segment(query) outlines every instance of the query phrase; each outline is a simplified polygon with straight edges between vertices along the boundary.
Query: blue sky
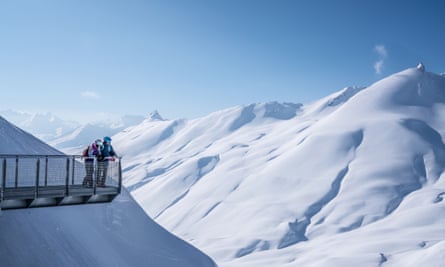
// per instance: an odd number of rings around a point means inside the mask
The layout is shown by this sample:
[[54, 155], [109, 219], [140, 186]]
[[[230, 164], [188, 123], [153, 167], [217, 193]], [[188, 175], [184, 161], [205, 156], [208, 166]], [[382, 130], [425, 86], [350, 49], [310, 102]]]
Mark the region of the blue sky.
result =
[[156, 109], [166, 118], [196, 118], [231, 106], [270, 101], [308, 103], [351, 85], [366, 86], [391, 74], [423, 62], [428, 70], [436, 73], [445, 72], [445, 2], [418, 0], [394, 1], [310, 0], [161, 0], [157, 1], [145, 0], [0, 0], [0, 110], [11, 109], [33, 112], [51, 112], [61, 117], [84, 121], [101, 119], [109, 115], [139, 114], [146, 115]]

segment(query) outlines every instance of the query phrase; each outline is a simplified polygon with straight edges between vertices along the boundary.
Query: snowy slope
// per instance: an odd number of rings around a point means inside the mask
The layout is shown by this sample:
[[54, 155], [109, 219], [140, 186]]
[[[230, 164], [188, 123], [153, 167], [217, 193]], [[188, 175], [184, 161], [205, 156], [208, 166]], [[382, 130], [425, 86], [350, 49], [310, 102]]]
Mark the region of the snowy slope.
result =
[[348, 88], [309, 105], [270, 103], [250, 105], [223, 110], [195, 120], [146, 121], [113, 137], [114, 142], [126, 159], [124, 182], [146, 212], [168, 229], [194, 244], [214, 258], [220, 266], [379, 266], [443, 266], [445, 243], [445, 203], [441, 200], [445, 194], [445, 145], [442, 140], [445, 133], [445, 78], [418, 68], [411, 68], [392, 75], [366, 88]]
[[[15, 210], [2, 211], [0, 217], [0, 266], [117, 266], [152, 266], [167, 267], [176, 266], [180, 267], [215, 266], [212, 260], [195, 248], [165, 230], [149, 218], [127, 191], [122, 192], [112, 203]], [[60, 154], [60, 152], [20, 129], [0, 117], [0, 154]]]
[[150, 219], [125, 190], [110, 204], [95, 204], [46, 208], [38, 208], [26, 210], [12, 210], [2, 211], [0, 218], [0, 241], [3, 245], [0, 249], [0, 266], [6, 266], [106, 266], [152, 266], [167, 267], [176, 266], [181, 267], [214, 266], [211, 260], [199, 251], [171, 234]]
[[21, 154], [19, 155], [28, 154], [32, 155], [37, 154], [46, 154], [50, 155], [55, 154], [61, 154], [63, 153], [49, 146], [45, 143], [36, 138], [29, 133], [19, 128], [6, 120], [2, 117], [0, 117], [0, 154]]

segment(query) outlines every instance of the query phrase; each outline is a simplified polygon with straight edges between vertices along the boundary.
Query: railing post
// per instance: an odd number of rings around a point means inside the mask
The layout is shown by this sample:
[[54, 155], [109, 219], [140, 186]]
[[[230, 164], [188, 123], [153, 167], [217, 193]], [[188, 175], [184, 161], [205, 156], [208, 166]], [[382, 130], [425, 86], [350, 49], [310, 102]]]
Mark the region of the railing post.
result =
[[35, 193], [35, 197], [37, 200], [39, 193], [39, 183], [40, 167], [40, 158], [37, 158], [36, 167], [36, 176]]
[[[2, 175], [2, 180], [0, 201], [3, 201], [4, 199], [4, 192], [6, 184], [6, 180], [7, 166], [7, 159], [5, 158], [3, 158], [3, 162]], [[1, 205], [0, 207], [1, 209]]]
[[74, 182], [75, 178], [74, 180], [75, 176], [75, 156], [72, 156], [72, 185], [76, 184]]
[[45, 156], [45, 177], [44, 181], [45, 179], [44, 186], [46, 187], [48, 184], [48, 180], [47, 182], [48, 176], [48, 156]]
[[15, 174], [15, 188], [19, 187], [18, 186], [18, 171], [19, 157], [20, 156], [16, 155], [16, 159]]
[[118, 191], [119, 195], [121, 193], [122, 181], [122, 166], [121, 162], [122, 158], [119, 158], [118, 169]]
[[97, 185], [98, 163], [96, 156], [95, 158], [94, 156], [93, 161], [93, 172], [92, 176], [93, 190], [93, 195], [96, 195]]
[[66, 182], [65, 180], [66, 190], [65, 195], [68, 196], [69, 196], [69, 164], [70, 160], [68, 156], [66, 163]]

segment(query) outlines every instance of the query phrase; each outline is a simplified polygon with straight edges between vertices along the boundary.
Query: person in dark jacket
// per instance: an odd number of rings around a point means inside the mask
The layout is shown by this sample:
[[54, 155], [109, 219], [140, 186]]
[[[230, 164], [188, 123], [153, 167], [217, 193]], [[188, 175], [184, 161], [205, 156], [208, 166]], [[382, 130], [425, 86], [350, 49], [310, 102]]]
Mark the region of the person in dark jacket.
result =
[[108, 167], [109, 161], [115, 159], [113, 158], [117, 156], [111, 144], [111, 138], [107, 136], [106, 135], [103, 139], [103, 144], [100, 150], [100, 155], [98, 165], [99, 166], [98, 171], [98, 177], [97, 186], [102, 187], [104, 187], [106, 182]]
[[102, 141], [100, 139], [96, 139], [95, 141], [84, 150], [83, 154], [85, 166], [86, 175], [84, 179], [82, 184], [85, 186], [92, 186], [93, 184], [94, 161], [94, 159], [100, 155], [100, 150], [102, 145]]

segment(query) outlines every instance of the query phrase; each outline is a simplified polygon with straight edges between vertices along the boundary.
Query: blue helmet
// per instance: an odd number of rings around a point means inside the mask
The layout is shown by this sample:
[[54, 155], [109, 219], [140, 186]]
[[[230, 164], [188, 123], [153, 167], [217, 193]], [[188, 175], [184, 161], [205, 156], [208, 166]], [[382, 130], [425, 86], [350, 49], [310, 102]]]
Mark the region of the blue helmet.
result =
[[110, 143], [112, 140], [110, 137], [106, 136], [103, 138], [104, 143], [105, 142]]

